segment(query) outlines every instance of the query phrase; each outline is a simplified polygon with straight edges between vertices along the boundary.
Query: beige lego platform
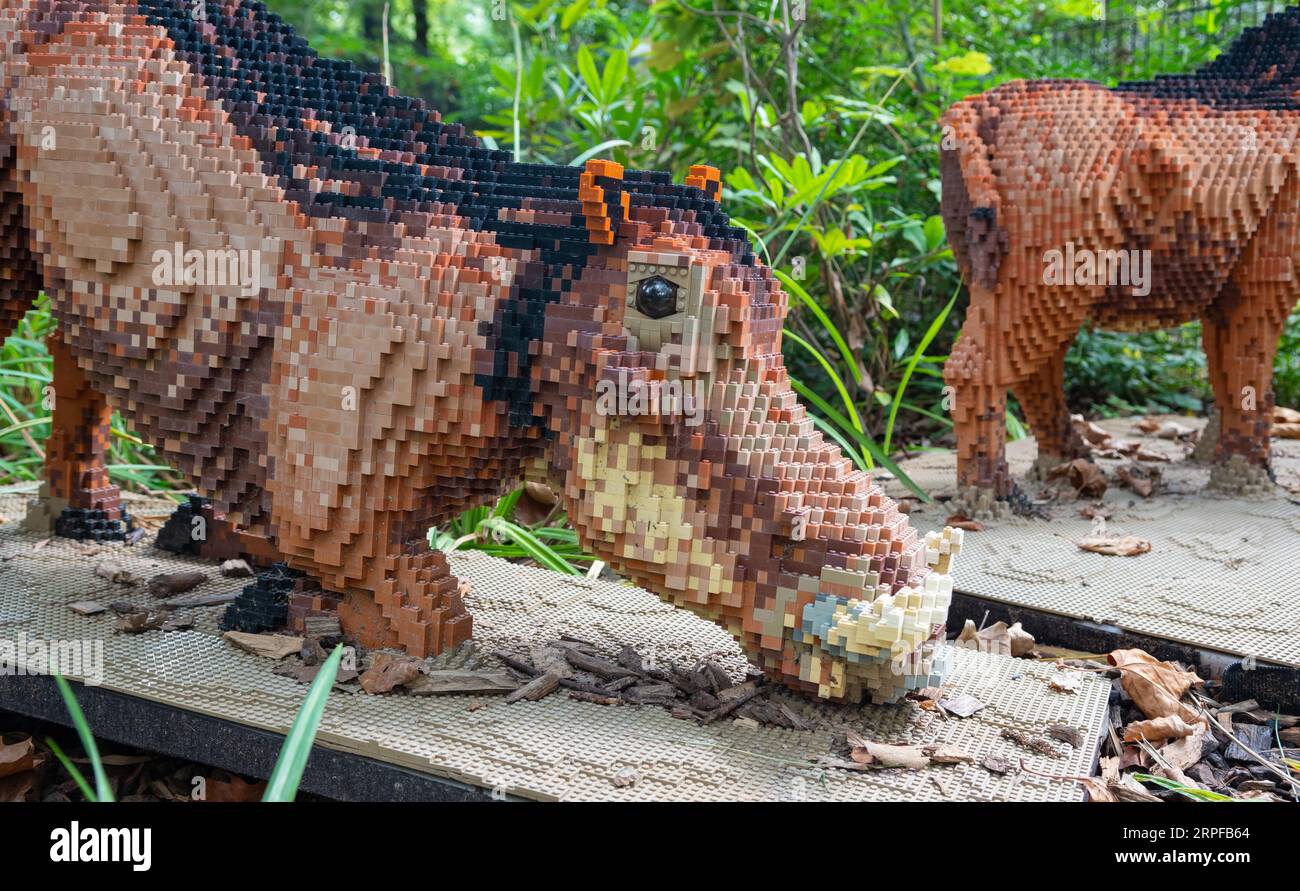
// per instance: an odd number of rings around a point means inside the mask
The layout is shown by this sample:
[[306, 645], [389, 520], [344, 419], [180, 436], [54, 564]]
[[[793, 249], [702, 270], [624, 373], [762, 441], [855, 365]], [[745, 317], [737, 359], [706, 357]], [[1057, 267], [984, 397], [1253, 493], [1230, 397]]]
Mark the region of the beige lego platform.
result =
[[[1272, 499], [1252, 501], [1228, 499], [1203, 492], [1210, 470], [1186, 458], [1190, 447], [1136, 432], [1135, 418], [1104, 421], [1099, 424], [1120, 439], [1137, 440], [1174, 460], [1155, 464], [1163, 471], [1164, 491], [1144, 500], [1115, 481], [1114, 467], [1126, 461], [1098, 458], [1097, 463], [1112, 481], [1103, 500], [1113, 512], [1107, 523], [1108, 534], [1131, 534], [1151, 542], [1151, 552], [1129, 558], [1083, 552], [1072, 542], [1090, 533], [1093, 523], [1077, 512], [1089, 501], [1064, 500], [1049, 507], [1051, 521], [1016, 518], [986, 522], [986, 530], [966, 535], [962, 560], [953, 575], [958, 591], [984, 599], [1116, 626], [1128, 631], [1267, 662], [1300, 666], [1300, 440], [1274, 440], [1273, 463], [1278, 485]], [[901, 462], [902, 469], [933, 496], [953, 493], [956, 461], [950, 451], [935, 451]], [[1031, 439], [1010, 443], [1006, 452], [1013, 472], [1022, 480], [1036, 457], [1036, 446]], [[922, 529], [941, 525], [948, 514], [942, 502], [913, 511], [914, 523]], [[1177, 423], [1200, 429], [1204, 420], [1177, 417]], [[886, 488], [898, 498], [907, 492], [894, 480]], [[1029, 483], [1026, 491], [1037, 492], [1042, 484]]]
[[[508, 705], [499, 697], [332, 694], [318, 738], [322, 745], [524, 798], [642, 800], [1080, 800], [1077, 784], [1022, 773], [998, 776], [978, 765], [991, 753], [1052, 775], [1088, 775], [1105, 717], [1109, 684], [1078, 671], [1079, 693], [1050, 691], [1053, 666], [957, 649], [948, 691], [971, 694], [988, 706], [970, 719], [943, 719], [909, 701], [893, 707], [836, 708], [781, 694], [783, 701], [820, 720], [819, 729], [803, 732], [724, 720], [706, 726], [674, 718], [662, 707], [604, 706], [571, 700], [561, 691], [539, 702]], [[149, 545], [86, 545], [61, 539], [42, 540], [20, 528], [27, 495], [9, 490], [0, 497], [0, 637], [105, 638], [105, 688], [272, 731], [286, 731], [307, 688], [272, 672], [274, 662], [237, 651], [216, 634], [220, 606], [197, 609], [194, 630], [114, 635], [111, 614], [83, 618], [67, 607], [78, 600], [148, 602], [149, 594], [98, 578], [93, 568], [110, 556], [142, 575], [201, 566], [213, 576], [193, 593], [238, 589], [246, 580], [221, 579], [215, 566], [158, 552]], [[472, 583], [476, 638], [482, 649], [553, 640], [563, 632], [615, 648], [627, 643], [662, 663], [722, 651], [737, 672], [745, 665], [736, 644], [719, 628], [632, 586], [566, 577], [475, 554], [452, 555], [452, 570]], [[831, 751], [835, 735], [848, 729], [880, 742], [948, 744], [974, 757], [974, 764], [864, 773], [815, 767], [810, 761]], [[1086, 742], [1080, 750], [1055, 742], [1060, 758], [1023, 751], [999, 735], [1008, 727], [1040, 736], [1048, 724], [1075, 725]], [[170, 506], [136, 500], [131, 511], [160, 523]], [[640, 776], [632, 786], [616, 787], [612, 780], [627, 767]]]

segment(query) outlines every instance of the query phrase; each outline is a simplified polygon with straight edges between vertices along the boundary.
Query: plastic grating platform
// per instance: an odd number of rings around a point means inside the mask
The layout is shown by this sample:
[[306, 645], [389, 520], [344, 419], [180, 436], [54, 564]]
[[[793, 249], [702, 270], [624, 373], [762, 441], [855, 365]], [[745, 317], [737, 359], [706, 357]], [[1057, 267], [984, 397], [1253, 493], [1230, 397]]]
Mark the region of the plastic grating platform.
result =
[[[603, 706], [575, 701], [559, 692], [539, 702], [507, 705], [501, 697], [332, 694], [317, 738], [320, 745], [516, 797], [570, 800], [1080, 800], [1077, 784], [1020, 773], [999, 777], [978, 766], [986, 755], [997, 754], [1044, 774], [1089, 775], [1104, 726], [1109, 683], [1083, 674], [1078, 694], [1054, 693], [1047, 684], [1055, 669], [1046, 665], [957, 648], [947, 690], [976, 697], [988, 706], [971, 719], [942, 719], [909, 701], [896, 706], [836, 707], [781, 693], [783, 703], [823, 720], [816, 731], [802, 732], [724, 720], [707, 726], [676, 719], [660, 707]], [[274, 732], [286, 732], [307, 688], [272, 672], [274, 662], [238, 651], [220, 639], [216, 628], [223, 606], [194, 609], [195, 627], [187, 631], [114, 634], [111, 614], [81, 617], [67, 606], [81, 600], [148, 602], [149, 594], [95, 577], [93, 568], [104, 559], [115, 559], [141, 575], [201, 567], [212, 577], [192, 593], [238, 589], [248, 580], [221, 578], [215, 565], [155, 550], [149, 538], [134, 547], [40, 539], [20, 528], [26, 494], [0, 494], [0, 560], [0, 638], [105, 639], [104, 689]], [[452, 569], [471, 583], [477, 645], [482, 651], [550, 640], [565, 632], [614, 648], [626, 642], [661, 663], [722, 651], [730, 671], [744, 670], [739, 648], [721, 629], [632, 586], [566, 577], [469, 552], [451, 556]], [[862, 773], [814, 767], [809, 760], [831, 751], [835, 734], [851, 728], [878, 742], [947, 743], [975, 757], [975, 764]], [[1037, 734], [1056, 722], [1078, 726], [1086, 743], [1078, 751], [1058, 743], [1059, 758], [1024, 751], [999, 736], [1004, 727]], [[133, 500], [131, 509], [147, 527], [158, 528], [171, 506]], [[612, 780], [626, 767], [639, 773], [634, 785], [617, 789]]]
[[[1186, 447], [1135, 432], [1132, 419], [1113, 419], [1099, 424], [1121, 439], [1136, 440], [1175, 459], [1154, 465], [1162, 469], [1166, 493], [1143, 499], [1114, 482], [1116, 460], [1096, 460], [1112, 481], [1103, 500], [1114, 512], [1107, 522], [1107, 533], [1135, 535], [1152, 542], [1152, 551], [1130, 558], [1085, 553], [1072, 542], [1090, 533], [1093, 523], [1077, 513], [1088, 501], [1064, 500], [1049, 507], [1051, 521], [1012, 518], [988, 521], [984, 531], [967, 535], [961, 562], [954, 575], [957, 590], [974, 597], [1085, 620], [1209, 650], [1295, 667], [1300, 666], [1300, 449], [1300, 440], [1274, 440], [1273, 465], [1279, 483], [1275, 497], [1265, 500], [1233, 500], [1202, 492], [1210, 471], [1184, 458]], [[942, 496], [954, 490], [955, 466], [953, 453], [937, 451], [900, 463], [903, 470], [932, 495]], [[1012, 471], [1022, 479], [1037, 455], [1033, 440], [1020, 440], [1007, 446]], [[947, 515], [943, 504], [922, 507], [918, 522], [937, 526]], [[897, 497], [906, 491], [894, 480], [886, 488]], [[1176, 418], [1181, 425], [1201, 426], [1199, 419]], [[1028, 483], [1029, 491], [1037, 491], [1041, 484]]]

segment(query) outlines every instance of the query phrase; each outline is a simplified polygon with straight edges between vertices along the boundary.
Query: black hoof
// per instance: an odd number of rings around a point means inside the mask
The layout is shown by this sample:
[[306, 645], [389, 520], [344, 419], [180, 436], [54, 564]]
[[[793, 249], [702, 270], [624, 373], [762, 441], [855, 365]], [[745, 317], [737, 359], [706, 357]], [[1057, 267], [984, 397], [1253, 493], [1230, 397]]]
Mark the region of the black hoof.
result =
[[283, 563], [277, 563], [259, 573], [255, 578], [228, 607], [220, 623], [221, 630], [260, 633], [279, 630], [287, 624], [290, 595], [300, 588], [306, 577], [303, 573], [290, 569]]
[[1010, 494], [997, 500], [1007, 502], [1014, 514], [1020, 517], [1045, 520], [1050, 519], [1050, 514], [1042, 507], [1033, 503], [1032, 499], [1022, 490], [1018, 484], [1013, 482]]
[[55, 521], [53, 531], [56, 536], [83, 541], [107, 542], [118, 541], [134, 541], [137, 530], [133, 519], [123, 507], [120, 519], [108, 519], [105, 511], [96, 509], [83, 509], [68, 507], [63, 509]]
[[158, 532], [154, 546], [170, 553], [199, 556], [203, 535], [195, 530], [194, 517], [200, 517], [203, 511], [210, 506], [210, 501], [196, 494], [189, 494], [186, 501], [180, 504]]

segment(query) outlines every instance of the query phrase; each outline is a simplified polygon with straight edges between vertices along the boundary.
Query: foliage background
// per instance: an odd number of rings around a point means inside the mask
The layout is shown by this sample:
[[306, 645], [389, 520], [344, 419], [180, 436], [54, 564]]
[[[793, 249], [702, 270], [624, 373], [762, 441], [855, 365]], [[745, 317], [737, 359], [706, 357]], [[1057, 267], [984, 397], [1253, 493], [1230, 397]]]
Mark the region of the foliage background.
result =
[[[634, 167], [671, 170], [680, 181], [689, 165], [707, 162], [724, 170], [727, 211], [752, 232], [774, 266], [793, 278], [787, 361], [819, 414], [858, 459], [947, 442], [950, 425], [941, 407], [941, 365], [963, 318], [965, 300], [938, 215], [938, 115], [954, 100], [1016, 77], [1075, 76], [1110, 82], [1190, 69], [1212, 58], [1239, 30], [1281, 4], [1254, 0], [1174, 4], [1086, 0], [965, 0], [834, 2], [827, 0], [535, 0], [268, 0], [321, 54], [348, 58], [371, 70], [383, 70], [385, 30], [391, 78], [402, 91], [427, 98], [446, 117], [530, 161], [577, 163], [596, 155]], [[1067, 377], [1071, 408], [1093, 414], [1152, 410], [1201, 411], [1208, 393], [1197, 325], [1134, 337], [1086, 330], [1070, 353]], [[0, 439], [2, 481], [33, 477], [41, 460], [31, 447], [48, 433], [39, 391], [50, 370], [40, 340], [49, 318], [37, 310], [0, 354], [0, 399], [12, 416]], [[140, 488], [172, 487], [153, 454], [122, 430], [116, 439], [114, 477]], [[1280, 355], [1275, 386], [1282, 404], [1300, 405], [1300, 317], [1293, 316]], [[1021, 433], [1013, 408], [1010, 433]]]

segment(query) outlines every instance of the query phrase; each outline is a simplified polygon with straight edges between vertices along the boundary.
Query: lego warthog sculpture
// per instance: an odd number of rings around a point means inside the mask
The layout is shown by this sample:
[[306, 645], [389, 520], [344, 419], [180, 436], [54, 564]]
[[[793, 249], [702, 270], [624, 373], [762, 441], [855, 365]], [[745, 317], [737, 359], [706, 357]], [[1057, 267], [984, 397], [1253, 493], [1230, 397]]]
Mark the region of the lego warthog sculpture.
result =
[[1212, 487], [1239, 494], [1273, 492], [1268, 472], [1273, 364], [1282, 328], [1300, 293], [1295, 267], [1300, 203], [1300, 11], [1293, 7], [1248, 31], [1225, 53], [1199, 72], [1110, 88], [1083, 81], [1013, 82], [962, 101], [945, 113], [942, 155], [943, 215], [951, 244], [970, 286], [971, 300], [962, 334], [946, 366], [945, 379], [954, 387], [959, 483], [970, 506], [986, 509], [1015, 493], [1004, 458], [1006, 391], [1013, 391], [1039, 444], [1039, 469], [1087, 453], [1071, 426], [1062, 386], [1066, 352], [1085, 321], [1111, 330], [1146, 331], [1200, 319], [1219, 424]]
[[894, 698], [934, 674], [934, 645], [950, 599], [949, 561], [960, 540], [951, 530], [921, 538], [882, 489], [821, 437], [790, 388], [779, 350], [787, 298], [721, 209], [718, 171], [696, 166], [684, 182], [598, 160], [576, 168], [515, 163], [351, 64], [320, 58], [258, 2], [207, 2], [202, 16], [181, 0], [132, 2], [0, 2], [3, 58], [3, 334], [44, 287], [56, 315], [54, 432], [49, 443], [44, 513], [67, 535], [124, 536], [128, 522], [102, 464], [110, 404], [193, 480], [238, 550], [282, 561], [322, 583], [309, 607], [336, 605], [344, 630], [364, 643], [431, 655], [471, 636], [471, 618], [444, 556], [425, 544], [426, 530], [529, 479], [546, 480], [561, 497], [583, 544], [641, 585], [726, 627], [764, 670], [788, 685], [833, 699]]

